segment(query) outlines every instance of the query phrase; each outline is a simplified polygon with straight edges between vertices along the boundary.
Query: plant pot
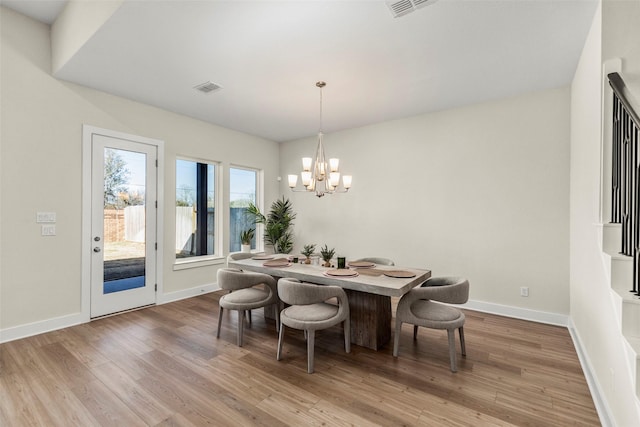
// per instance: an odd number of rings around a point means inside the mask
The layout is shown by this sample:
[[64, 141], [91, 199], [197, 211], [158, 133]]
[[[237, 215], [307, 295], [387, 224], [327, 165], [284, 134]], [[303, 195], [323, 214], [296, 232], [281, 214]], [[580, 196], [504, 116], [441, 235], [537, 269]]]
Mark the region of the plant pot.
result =
[[252, 252], [251, 251], [251, 246], [249, 243], [248, 245], [242, 244], [241, 247], [241, 252], [246, 253]]
[[325, 267], [331, 267], [331, 265], [330, 261], [325, 261], [323, 265]]
[[308, 256], [304, 261], [304, 264], [311, 264], [311, 260]]

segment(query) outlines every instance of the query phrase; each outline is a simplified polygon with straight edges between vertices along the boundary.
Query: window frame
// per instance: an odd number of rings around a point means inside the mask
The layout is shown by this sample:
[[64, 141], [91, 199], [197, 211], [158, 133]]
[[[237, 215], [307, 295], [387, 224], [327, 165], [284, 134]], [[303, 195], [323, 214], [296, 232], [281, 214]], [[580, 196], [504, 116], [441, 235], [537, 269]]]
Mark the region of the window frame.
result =
[[223, 197], [222, 162], [218, 161], [189, 156], [176, 155], [174, 164], [175, 168], [174, 173], [174, 195], [173, 212], [174, 222], [173, 233], [176, 234], [176, 215], [175, 211], [177, 198], [177, 165], [178, 161], [185, 161], [214, 167], [213, 177], [214, 183], [213, 191], [214, 213], [213, 231], [214, 235], [213, 254], [198, 255], [182, 258], [178, 258], [174, 247], [174, 270], [180, 270], [190, 268], [223, 263], [226, 258], [224, 256], [223, 244], [224, 236], [223, 222], [226, 215], [223, 208]]
[[[250, 171], [255, 173], [255, 204], [262, 212], [263, 190], [263, 178], [264, 174], [263, 169], [237, 164], [230, 164], [228, 168], [229, 172], [229, 183], [228, 187], [229, 195], [229, 202], [227, 209], [229, 230], [231, 230], [231, 216], [230, 212], [231, 206], [231, 170], [234, 169]], [[255, 229], [255, 248], [250, 249], [253, 252], [260, 252], [264, 251], [263, 227], [262, 224], [256, 224]], [[229, 252], [231, 252], [230, 243], [228, 246]]]

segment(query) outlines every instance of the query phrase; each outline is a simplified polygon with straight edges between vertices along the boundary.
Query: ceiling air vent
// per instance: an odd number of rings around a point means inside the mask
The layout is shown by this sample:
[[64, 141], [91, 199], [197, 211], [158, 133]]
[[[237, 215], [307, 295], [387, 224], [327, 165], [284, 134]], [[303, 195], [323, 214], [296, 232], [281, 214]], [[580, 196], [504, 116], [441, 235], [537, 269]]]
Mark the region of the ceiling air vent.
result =
[[392, 13], [392, 15], [396, 18], [407, 14], [412, 12], [419, 8], [435, 3], [438, 0], [398, 0], [396, 1], [387, 1], [386, 3]]
[[198, 85], [193, 88], [195, 89], [202, 92], [203, 93], [210, 93], [218, 90], [222, 87], [210, 81], [206, 82]]

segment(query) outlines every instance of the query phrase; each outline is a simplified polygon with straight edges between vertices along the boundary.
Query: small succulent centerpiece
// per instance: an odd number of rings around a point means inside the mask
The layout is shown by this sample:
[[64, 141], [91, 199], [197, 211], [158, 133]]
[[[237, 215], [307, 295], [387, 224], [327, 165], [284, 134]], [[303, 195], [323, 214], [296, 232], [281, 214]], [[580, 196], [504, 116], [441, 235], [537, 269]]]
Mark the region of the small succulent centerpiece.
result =
[[320, 250], [322, 258], [323, 258], [324, 262], [323, 266], [327, 267], [331, 267], [331, 261], [335, 254], [335, 249], [333, 248], [329, 249], [327, 245], [325, 244], [323, 248]]
[[244, 230], [240, 233], [241, 247], [242, 252], [250, 252], [251, 248], [251, 242], [254, 236], [255, 230], [256, 229], [250, 228], [246, 230]]
[[311, 262], [310, 256], [314, 253], [316, 246], [315, 244], [306, 244], [308, 245], [304, 245], [303, 249], [301, 252], [306, 258], [304, 262], [306, 264], [310, 264]]

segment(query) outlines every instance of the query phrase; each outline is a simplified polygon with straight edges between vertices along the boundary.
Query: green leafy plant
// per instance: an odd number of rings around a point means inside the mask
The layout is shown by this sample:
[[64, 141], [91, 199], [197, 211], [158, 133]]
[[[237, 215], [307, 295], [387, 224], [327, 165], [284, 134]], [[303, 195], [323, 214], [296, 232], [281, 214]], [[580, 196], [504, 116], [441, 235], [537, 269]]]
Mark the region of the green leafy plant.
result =
[[303, 250], [300, 252], [308, 258], [314, 253], [316, 246], [315, 244], [306, 244], [308, 245], [304, 245]]
[[273, 202], [269, 211], [265, 216], [254, 203], [250, 203], [245, 212], [252, 220], [256, 224], [263, 224], [264, 228], [264, 235], [265, 243], [273, 247], [274, 253], [290, 253], [293, 248], [293, 221], [296, 216], [292, 208], [291, 202], [283, 197]]
[[316, 246], [315, 244], [308, 244], [304, 246], [301, 252], [306, 258], [305, 263], [306, 264], [310, 264], [310, 256], [314, 253]]
[[246, 230], [243, 230], [240, 234], [240, 239], [242, 244], [245, 245], [250, 245], [255, 233], [255, 229], [254, 228], [250, 228]]
[[327, 245], [325, 244], [323, 248], [319, 249], [322, 257], [325, 262], [325, 266], [331, 266], [330, 262], [333, 257], [334, 257], [335, 253], [335, 249], [333, 248], [329, 249]]

